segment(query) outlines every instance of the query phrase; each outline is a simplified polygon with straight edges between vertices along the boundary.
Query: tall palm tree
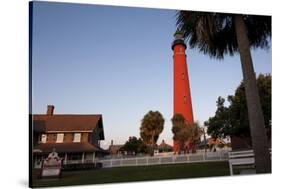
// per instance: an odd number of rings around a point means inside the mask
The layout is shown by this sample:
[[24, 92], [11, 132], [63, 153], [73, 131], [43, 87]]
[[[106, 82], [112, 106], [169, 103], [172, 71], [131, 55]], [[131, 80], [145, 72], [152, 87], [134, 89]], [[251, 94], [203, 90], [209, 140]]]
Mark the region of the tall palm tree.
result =
[[182, 114], [177, 113], [175, 114], [174, 114], [171, 120], [172, 122], [172, 127], [173, 139], [176, 143], [177, 144], [176, 146], [175, 153], [178, 153], [185, 149], [184, 148], [184, 147], [188, 139], [188, 130], [185, 118], [184, 117]]
[[183, 33], [183, 38], [189, 42], [190, 48], [197, 48], [199, 51], [209, 55], [214, 58], [223, 59], [225, 55], [234, 55], [235, 53], [239, 53], [242, 67], [243, 77], [245, 84], [246, 95], [250, 128], [253, 148], [255, 155], [255, 163], [257, 173], [267, 173], [271, 172], [271, 163], [266, 136], [265, 124], [257, 88], [256, 79], [251, 56], [250, 48], [268, 48], [271, 37], [271, 17], [269, 16], [246, 15], [221, 13], [200, 12], [188, 11], [177, 11], [177, 29]]
[[188, 147], [191, 151], [192, 149], [192, 153], [196, 153], [195, 142], [196, 142], [201, 139], [200, 138], [203, 133], [201, 128], [199, 127], [199, 123], [197, 122], [193, 122], [195, 123], [187, 123], [188, 133]]
[[177, 147], [176, 151], [177, 153], [183, 150], [184, 151], [189, 153], [189, 149], [190, 151], [191, 149], [194, 154], [196, 151], [195, 146], [195, 142], [199, 140], [202, 134], [202, 131], [200, 127], [198, 122], [191, 123], [186, 120], [182, 114], [177, 113], [172, 117], [171, 122], [172, 120], [172, 131], [174, 135], [173, 138], [176, 143], [177, 143]]
[[154, 147], [158, 139], [160, 134], [163, 130], [164, 126], [164, 119], [162, 115], [159, 111], [149, 111], [143, 118], [141, 122], [140, 133], [141, 137], [145, 143], [151, 147], [151, 155], [153, 155]]

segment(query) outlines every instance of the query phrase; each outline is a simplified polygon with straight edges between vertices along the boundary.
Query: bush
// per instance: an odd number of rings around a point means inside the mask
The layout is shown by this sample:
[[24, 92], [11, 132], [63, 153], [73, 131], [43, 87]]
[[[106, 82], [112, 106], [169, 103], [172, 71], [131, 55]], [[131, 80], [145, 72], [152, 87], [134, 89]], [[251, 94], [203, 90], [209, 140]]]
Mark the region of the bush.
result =
[[102, 163], [95, 163], [97, 164], [91, 163], [87, 163], [81, 164], [83, 163], [79, 163], [75, 164], [67, 164], [62, 166], [62, 170], [66, 171], [81, 170], [94, 169], [98, 169], [102, 168]]

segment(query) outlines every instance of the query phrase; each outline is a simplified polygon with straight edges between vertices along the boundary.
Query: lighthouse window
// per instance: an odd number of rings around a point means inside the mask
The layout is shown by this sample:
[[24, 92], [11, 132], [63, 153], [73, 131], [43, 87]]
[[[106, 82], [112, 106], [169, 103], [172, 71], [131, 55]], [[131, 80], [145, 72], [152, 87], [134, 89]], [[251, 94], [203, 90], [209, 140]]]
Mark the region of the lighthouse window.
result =
[[184, 80], [184, 73], [182, 73], [182, 80]]
[[186, 96], [184, 96], [184, 103], [186, 103]]

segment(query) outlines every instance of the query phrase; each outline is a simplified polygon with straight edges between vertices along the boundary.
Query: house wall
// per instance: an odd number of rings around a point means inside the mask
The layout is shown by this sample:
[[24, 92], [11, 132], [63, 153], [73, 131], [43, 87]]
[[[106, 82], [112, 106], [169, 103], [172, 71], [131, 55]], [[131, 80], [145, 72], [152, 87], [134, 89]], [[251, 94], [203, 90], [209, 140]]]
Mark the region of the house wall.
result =
[[88, 137], [89, 137], [88, 133], [81, 133], [81, 142], [88, 142]]
[[[47, 143], [56, 143], [57, 138], [57, 134], [60, 134], [58, 133], [50, 133], [46, 134], [47, 136], [46, 144]], [[74, 133], [64, 133], [64, 136], [63, 143], [69, 143], [73, 142], [74, 137]], [[90, 140], [91, 134], [89, 133], [81, 133], [81, 142], [89, 142]], [[96, 134], [95, 134], [91, 137], [93, 137], [94, 144], [97, 144], [98, 138], [97, 140], [98, 135]], [[34, 144], [38, 143], [39, 141], [39, 135], [35, 135]]]
[[51, 133], [53, 134], [47, 134], [47, 139], [46, 143], [55, 143], [57, 138], [57, 134], [55, 133], [56, 134]]
[[69, 143], [73, 142], [73, 137], [74, 139], [73, 134], [74, 133], [65, 133], [64, 136], [64, 143]]
[[99, 142], [98, 144], [99, 138], [99, 131], [98, 130], [94, 130], [94, 132], [93, 133], [89, 133], [89, 137], [88, 138], [89, 143], [90, 143], [94, 145], [99, 146]]
[[33, 145], [37, 144], [39, 142], [39, 138], [41, 134], [42, 133], [33, 133]]

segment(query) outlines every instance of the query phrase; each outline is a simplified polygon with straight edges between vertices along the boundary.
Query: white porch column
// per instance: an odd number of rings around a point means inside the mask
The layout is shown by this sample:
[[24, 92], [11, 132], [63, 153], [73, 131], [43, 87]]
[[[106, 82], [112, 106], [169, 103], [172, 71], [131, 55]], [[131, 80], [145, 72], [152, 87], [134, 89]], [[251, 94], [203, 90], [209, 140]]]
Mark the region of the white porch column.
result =
[[95, 163], [95, 152], [93, 152], [93, 163]]
[[64, 164], [67, 164], [67, 153], [65, 153], [64, 161], [65, 159]]
[[84, 160], [85, 156], [84, 158], [85, 154], [83, 151], [82, 156], [82, 163], [84, 163]]

